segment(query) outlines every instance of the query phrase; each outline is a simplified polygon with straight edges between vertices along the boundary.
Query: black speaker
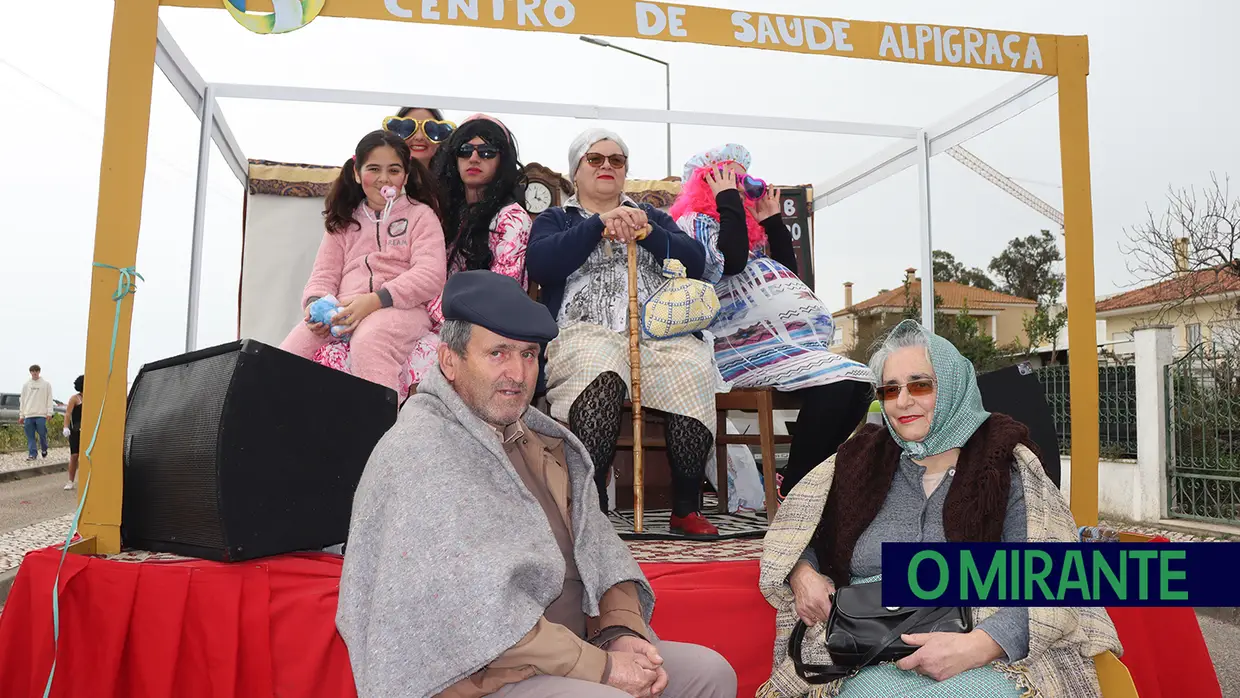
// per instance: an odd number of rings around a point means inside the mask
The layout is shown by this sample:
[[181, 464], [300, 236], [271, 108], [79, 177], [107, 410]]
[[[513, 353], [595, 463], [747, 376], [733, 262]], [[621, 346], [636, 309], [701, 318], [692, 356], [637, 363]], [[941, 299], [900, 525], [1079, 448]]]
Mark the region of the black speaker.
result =
[[300, 550], [316, 550], [346, 541], [354, 492], [373, 448], [397, 418], [396, 391], [252, 340], [246, 339], [144, 365], [133, 384], [128, 399], [124, 441], [124, 488], [121, 533], [126, 548], [172, 553], [218, 561], [240, 561]]
[[978, 380], [984, 407], [987, 411], [1005, 414], [1022, 423], [1029, 429], [1031, 437], [1041, 452], [1041, 460], [1048, 477], [1060, 488], [1061, 466], [1058, 439], [1052, 411], [1046, 400], [1043, 386], [1028, 363], [1027, 362], [979, 375]]

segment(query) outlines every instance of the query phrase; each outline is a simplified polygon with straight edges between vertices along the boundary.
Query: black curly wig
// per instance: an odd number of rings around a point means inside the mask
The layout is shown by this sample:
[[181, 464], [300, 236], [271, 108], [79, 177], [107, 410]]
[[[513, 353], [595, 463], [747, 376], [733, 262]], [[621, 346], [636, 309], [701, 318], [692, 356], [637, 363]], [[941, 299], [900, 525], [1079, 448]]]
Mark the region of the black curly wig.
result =
[[[447, 251], [447, 265], [451, 270], [459, 258], [467, 270], [490, 269], [493, 257], [490, 247], [490, 223], [501, 209], [515, 202], [524, 206], [525, 179], [515, 138], [502, 126], [485, 118], [476, 118], [460, 125], [439, 149], [430, 167], [440, 187], [440, 207]], [[467, 203], [465, 186], [461, 178], [456, 153], [458, 148], [478, 136], [500, 151], [496, 176], [486, 188], [480, 201], [474, 204]]]

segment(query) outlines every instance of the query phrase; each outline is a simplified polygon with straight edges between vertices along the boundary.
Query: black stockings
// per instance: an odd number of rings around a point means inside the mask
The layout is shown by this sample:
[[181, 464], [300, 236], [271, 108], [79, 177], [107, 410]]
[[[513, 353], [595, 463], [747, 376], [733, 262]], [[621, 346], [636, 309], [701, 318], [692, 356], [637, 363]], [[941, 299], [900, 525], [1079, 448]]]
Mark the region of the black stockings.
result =
[[598, 489], [600, 502], [604, 513], [608, 511], [606, 486], [608, 470], [614, 458], [616, 443], [620, 434], [623, 405], [627, 389], [622, 379], [618, 374], [609, 371], [601, 374], [587, 387], [573, 403], [569, 412], [569, 427], [585, 446], [594, 465], [595, 482]]
[[[620, 432], [624, 400], [628, 389], [619, 375], [609, 371], [599, 375], [572, 404], [569, 413], [569, 427], [585, 446], [594, 464], [596, 484], [603, 512], [609, 511], [606, 490], [608, 470], [611, 466]], [[666, 437], [673, 489], [673, 514], [682, 517], [699, 510], [701, 485], [707, 459], [715, 442], [708, 428], [693, 418], [668, 413], [666, 417]]]
[[706, 462], [714, 442], [711, 432], [699, 421], [690, 417], [667, 413], [666, 418], [666, 437], [673, 490], [673, 515], [681, 518], [700, 509], [700, 493]]

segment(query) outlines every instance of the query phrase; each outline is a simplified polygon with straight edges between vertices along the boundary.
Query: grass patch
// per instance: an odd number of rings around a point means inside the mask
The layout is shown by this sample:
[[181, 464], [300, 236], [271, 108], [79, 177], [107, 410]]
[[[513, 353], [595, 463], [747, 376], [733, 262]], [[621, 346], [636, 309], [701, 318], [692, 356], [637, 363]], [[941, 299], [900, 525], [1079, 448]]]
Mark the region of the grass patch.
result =
[[[27, 442], [23, 425], [11, 424], [0, 425], [0, 453], [27, 452]], [[63, 415], [56, 414], [52, 419], [48, 420], [47, 427], [49, 448], [68, 447], [68, 439], [63, 436], [64, 420]]]

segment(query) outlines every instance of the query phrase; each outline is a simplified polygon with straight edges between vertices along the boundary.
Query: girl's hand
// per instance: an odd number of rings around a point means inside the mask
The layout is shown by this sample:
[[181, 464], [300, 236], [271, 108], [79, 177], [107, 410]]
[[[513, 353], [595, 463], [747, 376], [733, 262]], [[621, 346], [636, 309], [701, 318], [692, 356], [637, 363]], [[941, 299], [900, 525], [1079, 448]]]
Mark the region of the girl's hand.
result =
[[307, 306], [304, 312], [304, 321], [309, 329], [316, 335], [320, 337], [325, 337], [329, 335], [330, 331], [330, 327], [325, 324], [311, 321], [309, 306]]
[[765, 194], [757, 201], [756, 208], [756, 216], [759, 222], [763, 221], [772, 216], [779, 215], [781, 212], [780, 200], [781, 190], [768, 186]]
[[937, 632], [903, 635], [901, 640], [910, 645], [919, 646], [914, 653], [898, 661], [896, 666], [903, 670], [912, 670], [939, 681], [945, 680], [970, 669], [981, 667], [1004, 656], [1002, 648], [984, 631], [976, 629], [968, 633], [953, 633]]
[[790, 585], [793, 591], [797, 616], [809, 626], [813, 626], [828, 619], [831, 609], [830, 595], [835, 592], [835, 587], [829, 579], [816, 571], [807, 563], [799, 563], [790, 578]]
[[733, 171], [727, 168], [719, 167], [714, 167], [707, 171], [704, 179], [714, 195], [717, 196], [720, 192], [728, 190], [737, 190], [737, 176]]
[[355, 298], [345, 305], [341, 311], [332, 319], [333, 326], [340, 326], [344, 328], [341, 332], [342, 336], [350, 334], [355, 331], [358, 324], [373, 312], [381, 308], [382, 303], [377, 293], [367, 293]]

